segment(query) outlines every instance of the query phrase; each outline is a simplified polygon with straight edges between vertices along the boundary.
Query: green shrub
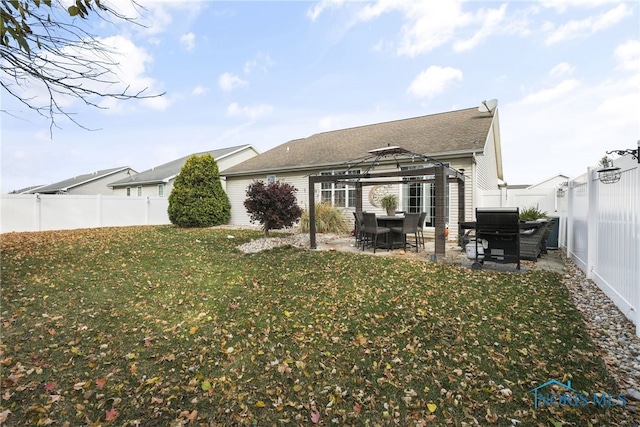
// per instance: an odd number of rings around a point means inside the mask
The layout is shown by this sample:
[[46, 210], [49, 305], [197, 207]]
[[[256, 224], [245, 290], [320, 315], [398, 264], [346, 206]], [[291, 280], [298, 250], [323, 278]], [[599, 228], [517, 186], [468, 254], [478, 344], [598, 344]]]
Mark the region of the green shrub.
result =
[[[315, 216], [316, 232], [321, 233], [345, 234], [349, 232], [350, 227], [346, 220], [342, 211], [328, 203], [321, 203], [315, 206]], [[308, 209], [302, 212], [301, 221], [301, 232], [309, 232], [309, 214]]]
[[519, 219], [523, 221], [535, 221], [540, 219], [544, 219], [548, 217], [547, 212], [539, 210], [537, 204], [536, 207], [530, 206], [532, 207], [526, 207], [520, 210]]
[[208, 153], [200, 156], [194, 155], [187, 160], [175, 180], [173, 188], [168, 199], [169, 203], [168, 212], [169, 218], [172, 223], [180, 227], [207, 227], [224, 224], [229, 220], [231, 207], [228, 197], [221, 185], [219, 171], [217, 163], [213, 157]]

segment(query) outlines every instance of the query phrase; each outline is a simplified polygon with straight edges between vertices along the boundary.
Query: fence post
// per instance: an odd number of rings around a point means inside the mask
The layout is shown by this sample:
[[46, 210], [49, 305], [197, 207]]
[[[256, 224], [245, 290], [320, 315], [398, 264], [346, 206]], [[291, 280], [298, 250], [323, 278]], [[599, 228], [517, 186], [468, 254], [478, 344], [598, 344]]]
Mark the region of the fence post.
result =
[[587, 247], [586, 268], [586, 274], [587, 278], [591, 279], [594, 268], [597, 268], [597, 255], [598, 233], [598, 220], [597, 216], [598, 212], [598, 200], [599, 196], [598, 191], [598, 183], [597, 176], [594, 181], [595, 169], [590, 167], [589, 166], [587, 176], [587, 196], [588, 200], [587, 221]]
[[565, 244], [566, 250], [566, 256], [571, 259], [573, 248], [573, 217], [574, 209], [573, 204], [575, 189], [574, 185], [574, 180], [569, 180], [567, 188], [567, 199], [566, 222], [566, 240]]
[[150, 205], [150, 199], [148, 195], [147, 195], [144, 202], [145, 204], [145, 210], [144, 208], [145, 216], [145, 225], [149, 225], [150, 223], [149, 217]]
[[35, 213], [34, 217], [35, 223], [35, 230], [38, 231], [42, 231], [41, 229], [42, 225], [41, 214], [42, 209], [41, 206], [41, 195], [39, 194], [35, 194]]
[[97, 210], [97, 227], [102, 227], [103, 220], [102, 219], [102, 195], [98, 194], [96, 199], [97, 205], [96, 204]]
[[[640, 195], [637, 194], [640, 190], [640, 160], [639, 158], [636, 168], [636, 185], [635, 189], [636, 195], [636, 207], [635, 224], [636, 252], [640, 258]], [[637, 337], [640, 337], [640, 261], [636, 260], [636, 272], [635, 301], [634, 301], [636, 333]], [[640, 139], [638, 145], [640, 149]], [[640, 152], [636, 156], [640, 156]]]

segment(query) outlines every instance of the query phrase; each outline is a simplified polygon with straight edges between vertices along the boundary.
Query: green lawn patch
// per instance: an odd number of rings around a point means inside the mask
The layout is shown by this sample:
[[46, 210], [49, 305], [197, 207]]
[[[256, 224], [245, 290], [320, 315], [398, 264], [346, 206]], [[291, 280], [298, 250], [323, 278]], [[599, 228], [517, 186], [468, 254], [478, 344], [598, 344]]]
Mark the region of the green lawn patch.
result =
[[[243, 254], [234, 248], [263, 233], [243, 230], [185, 229], [161, 226], [2, 234], [2, 337], [0, 357], [2, 388], [0, 412], [5, 425], [273, 425], [523, 425], [625, 425], [625, 408], [601, 405], [539, 404], [536, 409], [533, 389], [554, 378], [591, 398], [592, 393], [619, 394], [614, 381], [608, 376], [559, 275], [537, 270], [521, 273], [479, 271], [416, 260], [360, 254], [281, 248], [257, 254]], [[561, 397], [566, 391], [556, 385], [539, 391]]]

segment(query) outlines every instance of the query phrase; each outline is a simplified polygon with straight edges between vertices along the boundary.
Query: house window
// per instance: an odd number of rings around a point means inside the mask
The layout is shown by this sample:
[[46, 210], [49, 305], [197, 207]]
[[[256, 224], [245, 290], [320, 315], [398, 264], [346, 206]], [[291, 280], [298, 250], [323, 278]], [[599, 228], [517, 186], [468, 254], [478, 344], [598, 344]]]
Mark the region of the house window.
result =
[[164, 197], [164, 184], [158, 184], [158, 196], [160, 197]]
[[[323, 182], [321, 185], [321, 202], [330, 204], [336, 207], [349, 208], [355, 207], [356, 201], [356, 190], [354, 185], [344, 182], [332, 183], [334, 182]], [[348, 172], [344, 171], [331, 171], [323, 172], [320, 174], [326, 176], [335, 175], [360, 174], [360, 170], [349, 170]]]
[[131, 196], [131, 189], [130, 187], [126, 187], [126, 196]]
[[137, 195], [138, 197], [142, 196], [142, 186], [137, 186]]
[[267, 183], [267, 185], [272, 183], [275, 182], [276, 182], [276, 175], [267, 175], [266, 179]]
[[[418, 182], [410, 182], [419, 179], [418, 177], [408, 177], [404, 179], [402, 195], [403, 195], [402, 205], [405, 212], [419, 213], [420, 212], [427, 212], [425, 226], [435, 226], [435, 184], [431, 182], [422, 183]], [[445, 222], [449, 222], [449, 185], [445, 185]], [[409, 170], [427, 167], [432, 165], [422, 165], [414, 166], [401, 167], [402, 170]], [[433, 174], [432, 176], [421, 177], [419, 178], [433, 178]]]

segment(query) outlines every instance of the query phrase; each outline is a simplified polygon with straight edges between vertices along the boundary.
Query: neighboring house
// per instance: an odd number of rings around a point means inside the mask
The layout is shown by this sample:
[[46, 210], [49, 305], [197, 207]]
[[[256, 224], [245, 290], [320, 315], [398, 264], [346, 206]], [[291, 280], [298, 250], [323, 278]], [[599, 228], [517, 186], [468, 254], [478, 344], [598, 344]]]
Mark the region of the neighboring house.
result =
[[[216, 160], [220, 173], [228, 168], [258, 155], [259, 153], [252, 145], [243, 145], [232, 147], [192, 154], [142, 172], [136, 175], [119, 180], [110, 182], [109, 185], [113, 190], [113, 195], [130, 196], [151, 196], [168, 197], [173, 187], [173, 182], [190, 156], [197, 155], [209, 154]], [[225, 184], [223, 179], [222, 184], [224, 189]]]
[[17, 190], [12, 191], [8, 194], [32, 194], [36, 192], [35, 190], [45, 186], [46, 185], [34, 185], [28, 187]]
[[[272, 181], [281, 180], [288, 182], [298, 189], [298, 202], [304, 208], [308, 207], [309, 193], [309, 176], [317, 174], [340, 174], [349, 169], [350, 173], [365, 172], [366, 166], [354, 167], [354, 160], [368, 156], [370, 151], [389, 146], [395, 146], [436, 159], [459, 171], [464, 169], [465, 183], [465, 220], [473, 219], [479, 190], [497, 190], [504, 185], [502, 165], [498, 111], [480, 112], [477, 107], [460, 110], [316, 134], [306, 138], [289, 141], [227, 170], [223, 174], [227, 181], [227, 190], [232, 206], [231, 224], [248, 225], [250, 221], [243, 204], [246, 198], [245, 189], [254, 180]], [[433, 184], [427, 183], [411, 184], [409, 178], [406, 183], [383, 188], [382, 191], [397, 193], [400, 200], [399, 210], [413, 212], [424, 211], [428, 213], [427, 226], [433, 225], [435, 208], [435, 193]], [[352, 213], [355, 209], [355, 187], [347, 183], [321, 183], [314, 191], [317, 202], [328, 202], [340, 208], [344, 208], [346, 217], [352, 219]], [[431, 165], [426, 160], [399, 163], [395, 161], [383, 162], [375, 166], [375, 171], [409, 169]], [[457, 225], [457, 185], [449, 184], [446, 210], [448, 223]], [[376, 202], [381, 186], [364, 187], [363, 210], [383, 212]], [[455, 234], [458, 228], [454, 226], [450, 229]]]
[[119, 180], [136, 174], [137, 172], [129, 167], [125, 166], [103, 170], [83, 175], [78, 176], [52, 184], [38, 187], [29, 191], [32, 194], [58, 194], [81, 195], [110, 195], [112, 192], [108, 185], [115, 180]]

